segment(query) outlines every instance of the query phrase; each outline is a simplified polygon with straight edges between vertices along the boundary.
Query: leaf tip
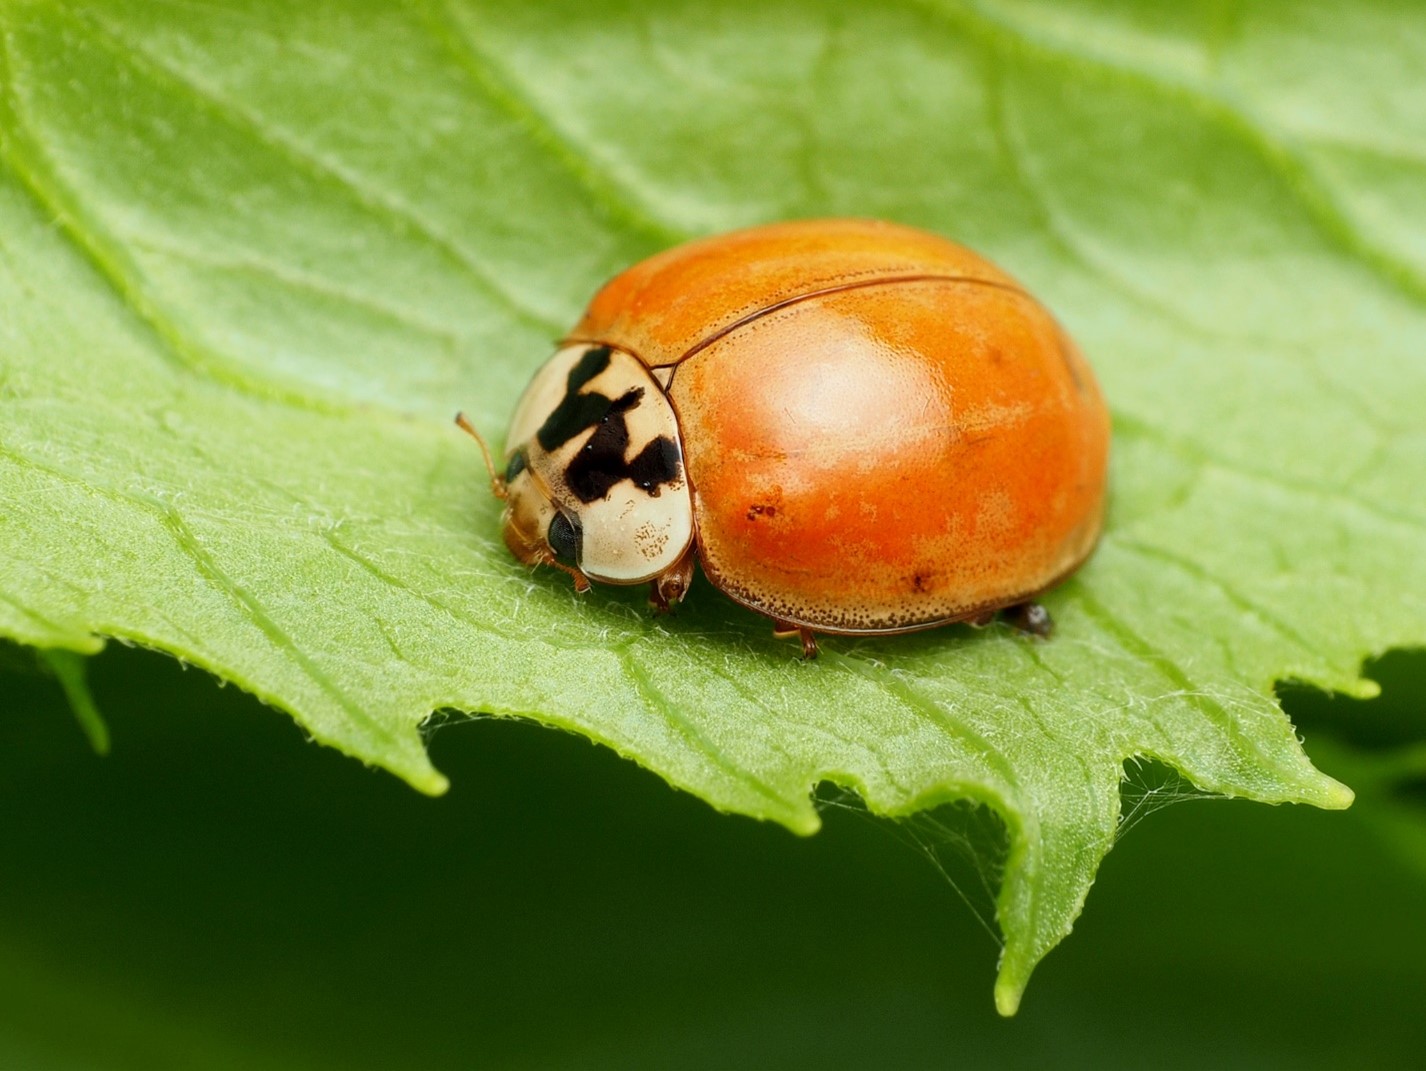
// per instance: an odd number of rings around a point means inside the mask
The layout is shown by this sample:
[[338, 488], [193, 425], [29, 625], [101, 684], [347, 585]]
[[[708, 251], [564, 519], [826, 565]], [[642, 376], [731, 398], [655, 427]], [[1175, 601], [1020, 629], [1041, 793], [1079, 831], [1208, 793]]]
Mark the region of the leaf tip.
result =
[[87, 662], [90, 652], [56, 648], [38, 648], [36, 652], [39, 658], [60, 683], [76, 719], [96, 754], [102, 756], [107, 755], [110, 749], [110, 736], [108, 728], [89, 689], [87, 679]]
[[416, 789], [426, 795], [433, 797], [443, 796], [450, 788], [449, 778], [432, 768], [428, 767], [426, 769], [408, 777], [408, 782]]
[[1349, 697], [1360, 700], [1370, 700], [1378, 698], [1381, 694], [1382, 690], [1380, 683], [1368, 677], [1357, 677], [1340, 690]]
[[1326, 784], [1319, 804], [1323, 809], [1338, 810], [1344, 810], [1351, 806], [1355, 798], [1354, 791], [1346, 785], [1331, 778], [1324, 778]]
[[997, 981], [994, 991], [994, 998], [997, 1012], [1003, 1017], [1010, 1018], [1017, 1014], [1024, 989], [1023, 983], [1010, 981], [1003, 975]]
[[820, 832], [823, 823], [820, 814], [814, 809], [810, 808], [806, 810], [799, 810], [780, 819], [783, 825], [797, 836], [810, 837]]

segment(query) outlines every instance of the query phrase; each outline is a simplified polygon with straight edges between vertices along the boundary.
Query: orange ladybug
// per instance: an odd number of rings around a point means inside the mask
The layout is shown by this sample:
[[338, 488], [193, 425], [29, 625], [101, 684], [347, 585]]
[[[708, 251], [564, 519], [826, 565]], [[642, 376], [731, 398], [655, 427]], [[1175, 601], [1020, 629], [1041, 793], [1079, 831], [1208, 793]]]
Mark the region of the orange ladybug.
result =
[[1092, 371], [1050, 314], [1014, 280], [981, 257], [938, 236], [902, 226], [862, 219], [779, 223], [687, 243], [635, 265], [608, 283], [523, 394], [510, 425], [505, 473], [491, 481], [504, 500], [503, 538], [520, 561], [563, 568], [582, 592], [592, 580], [615, 584], [651, 583], [651, 603], [666, 610], [686, 595], [697, 559], [710, 582], [733, 599], [772, 620], [778, 635], [800, 635], [806, 657], [816, 656], [816, 634], [897, 634], [962, 621], [985, 625], [1002, 609], [1027, 631], [1048, 634], [1049, 618], [1032, 600], [1073, 573], [1091, 553], [1101, 529], [1110, 422]]

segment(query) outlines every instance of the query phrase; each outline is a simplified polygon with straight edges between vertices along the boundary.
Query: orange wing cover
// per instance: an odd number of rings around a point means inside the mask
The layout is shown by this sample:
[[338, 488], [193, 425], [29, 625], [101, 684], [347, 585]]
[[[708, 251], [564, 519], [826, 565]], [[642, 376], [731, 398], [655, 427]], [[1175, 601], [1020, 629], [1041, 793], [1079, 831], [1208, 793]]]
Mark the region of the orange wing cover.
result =
[[654, 367], [674, 366], [668, 392], [677, 412], [693, 496], [700, 561], [711, 580], [734, 599], [780, 621], [831, 633], [901, 632], [967, 618], [1030, 598], [1067, 576], [1089, 555], [1099, 534], [1106, 480], [1110, 420], [1091, 370], [1053, 318], [1007, 275], [970, 251], [925, 232], [872, 221], [836, 220], [778, 224], [687, 244], [643, 262], [613, 280], [596, 297], [572, 336], [617, 345]]

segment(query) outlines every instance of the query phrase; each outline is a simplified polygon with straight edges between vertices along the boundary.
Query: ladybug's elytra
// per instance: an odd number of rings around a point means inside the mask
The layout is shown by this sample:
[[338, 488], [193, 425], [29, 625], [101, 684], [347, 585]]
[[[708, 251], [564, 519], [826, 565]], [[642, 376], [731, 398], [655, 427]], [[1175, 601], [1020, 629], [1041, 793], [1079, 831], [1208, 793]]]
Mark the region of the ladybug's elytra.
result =
[[857, 635], [908, 632], [960, 621], [983, 624], [1005, 609], [1022, 628], [1045, 634], [1049, 618], [1031, 600], [1075, 571], [1092, 551], [1101, 528], [1109, 441], [1108, 414], [1089, 366], [1046, 310], [1007, 274], [970, 251], [929, 233], [873, 220], [785, 222], [687, 243], [629, 268], [606, 285], [518, 402], [507, 438], [506, 469], [491, 482], [505, 502], [503, 538], [520, 561], [563, 568], [582, 592], [591, 581], [651, 585], [651, 603], [666, 610], [688, 592], [696, 559], [715, 588], [773, 621], [776, 633], [800, 635], [806, 656], [816, 655], [815, 633]]

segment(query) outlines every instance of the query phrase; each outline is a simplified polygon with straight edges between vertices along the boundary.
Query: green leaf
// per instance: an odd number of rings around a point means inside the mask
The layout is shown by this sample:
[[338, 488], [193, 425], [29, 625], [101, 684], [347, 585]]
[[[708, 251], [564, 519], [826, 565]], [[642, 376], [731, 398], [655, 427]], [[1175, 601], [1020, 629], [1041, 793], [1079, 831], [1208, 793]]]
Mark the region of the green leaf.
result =
[[[1387, 4], [1097, 5], [902, 3], [867, 11], [826, 3], [620, 5], [43, 3], [4, 0], [0, 108], [0, 636], [88, 654], [112, 636], [172, 652], [291, 712], [313, 736], [435, 793], [446, 786], [424, 752], [418, 726], [439, 707], [527, 716], [604, 743], [720, 808], [815, 831], [811, 787], [825, 780], [856, 790], [876, 814], [904, 815], [957, 798], [993, 807], [1011, 838], [997, 918], [1006, 939], [996, 1003], [1013, 1012], [1034, 964], [1068, 932], [1117, 829], [1123, 762], [1144, 755], [1176, 767], [1203, 792], [1344, 807], [1351, 793], [1309, 765], [1270, 690], [1284, 676], [1363, 696], [1362, 657], [1426, 640], [1426, 361], [1426, 116], [1419, 107], [1426, 23]], [[999, 631], [832, 642], [812, 665], [702, 583], [675, 620], [650, 620], [635, 592], [601, 591], [577, 600], [560, 575], [530, 575], [504, 553], [476, 453], [449, 422], [457, 407], [498, 432], [523, 382], [604, 277], [681, 237], [762, 220], [818, 214], [876, 215], [924, 226], [978, 247], [1020, 276], [1055, 309], [1096, 365], [1115, 414], [1114, 486], [1106, 538], [1088, 569], [1049, 599], [1058, 635], [1040, 646]]]

